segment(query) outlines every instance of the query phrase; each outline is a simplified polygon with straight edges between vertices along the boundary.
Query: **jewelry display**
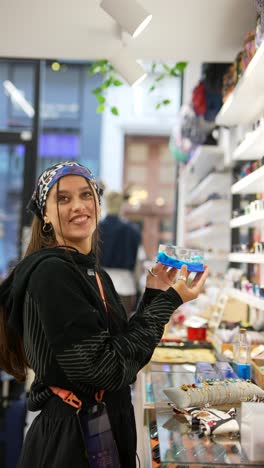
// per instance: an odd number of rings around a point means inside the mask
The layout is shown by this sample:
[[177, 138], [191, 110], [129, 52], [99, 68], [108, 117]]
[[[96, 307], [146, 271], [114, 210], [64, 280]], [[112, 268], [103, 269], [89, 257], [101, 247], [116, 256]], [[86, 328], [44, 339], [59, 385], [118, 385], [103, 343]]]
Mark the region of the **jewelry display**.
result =
[[182, 414], [186, 419], [190, 426], [197, 425], [198, 421], [201, 433], [200, 436], [207, 435], [222, 435], [228, 433], [239, 433], [239, 426], [236, 420], [236, 412], [235, 408], [231, 408], [228, 412], [224, 412], [216, 409], [208, 409], [205, 407], [200, 408], [196, 407], [191, 407], [187, 409], [183, 410], [175, 409], [172, 404], [173, 410], [176, 414]]
[[171, 401], [179, 408], [187, 408], [193, 406], [212, 406], [214, 405], [236, 403], [242, 401], [251, 401], [257, 398], [264, 398], [264, 391], [250, 381], [239, 379], [227, 379], [223, 381], [210, 381], [194, 384], [185, 384], [180, 387], [176, 387], [164, 389], [164, 392], [169, 399]]

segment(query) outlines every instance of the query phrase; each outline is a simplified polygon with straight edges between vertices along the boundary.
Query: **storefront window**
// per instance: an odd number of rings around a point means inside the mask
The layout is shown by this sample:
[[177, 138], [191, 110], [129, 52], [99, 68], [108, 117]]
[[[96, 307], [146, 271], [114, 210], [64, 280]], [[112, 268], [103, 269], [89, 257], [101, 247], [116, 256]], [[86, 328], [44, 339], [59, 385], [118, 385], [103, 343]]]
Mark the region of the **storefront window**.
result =
[[58, 162], [69, 160], [75, 160], [89, 167], [95, 175], [99, 176], [100, 165], [101, 116], [96, 113], [97, 102], [91, 91], [98, 85], [98, 77], [89, 77], [88, 72], [88, 63], [77, 63], [46, 61], [42, 76], [42, 96], [40, 108], [40, 126], [38, 168], [37, 173]]
[[8, 130], [31, 129], [34, 115], [33, 100], [34, 88], [34, 65], [31, 63], [17, 62], [5, 60], [0, 60], [0, 130]]
[[19, 247], [20, 221], [22, 201], [24, 163], [25, 149], [24, 145], [0, 144], [0, 281], [15, 264], [18, 258], [19, 252]]

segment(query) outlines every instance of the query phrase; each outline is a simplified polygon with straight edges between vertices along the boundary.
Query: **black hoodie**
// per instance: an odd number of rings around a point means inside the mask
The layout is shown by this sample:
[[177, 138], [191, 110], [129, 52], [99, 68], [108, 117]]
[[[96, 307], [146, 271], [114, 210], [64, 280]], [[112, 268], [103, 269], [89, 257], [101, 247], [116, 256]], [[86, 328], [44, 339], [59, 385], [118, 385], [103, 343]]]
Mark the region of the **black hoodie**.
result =
[[163, 329], [171, 314], [182, 302], [178, 294], [171, 288], [165, 292], [147, 289], [136, 312], [128, 323], [118, 296], [108, 275], [102, 270], [100, 274], [108, 306], [107, 313], [101, 299], [95, 275], [95, 259], [93, 254], [85, 255], [58, 247], [50, 249], [44, 249], [29, 256], [22, 261], [6, 281], [0, 286], [0, 303], [8, 309], [9, 323], [23, 339], [27, 358], [36, 375], [31, 392], [29, 406], [31, 410], [38, 410], [52, 394], [48, 387], [52, 385], [72, 390], [83, 400], [92, 400], [96, 390], [106, 389], [105, 399], [118, 399], [121, 392], [128, 392], [129, 384], [135, 380], [137, 372], [148, 362], [163, 333]]

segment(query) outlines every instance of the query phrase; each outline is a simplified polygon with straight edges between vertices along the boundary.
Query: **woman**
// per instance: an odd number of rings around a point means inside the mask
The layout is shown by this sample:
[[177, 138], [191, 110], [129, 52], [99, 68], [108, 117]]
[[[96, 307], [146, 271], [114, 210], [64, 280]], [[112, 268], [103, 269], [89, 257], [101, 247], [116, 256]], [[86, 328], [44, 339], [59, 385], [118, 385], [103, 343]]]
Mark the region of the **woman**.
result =
[[91, 172], [86, 168], [74, 162], [65, 162], [51, 167], [40, 175], [29, 207], [36, 215], [33, 222], [32, 235], [25, 257], [2, 285], [0, 291], [0, 301], [2, 306], [0, 334], [0, 366], [19, 380], [25, 379], [27, 366], [31, 367], [36, 375], [29, 394], [29, 410], [42, 410], [35, 419], [27, 434], [19, 465], [20, 468], [83, 468], [88, 466], [75, 408], [65, 403], [50, 387], [56, 387], [73, 392], [82, 403], [83, 410], [95, 405], [95, 395], [100, 390], [104, 390], [103, 400], [107, 408], [118, 450], [121, 468], [136, 468], [136, 431], [129, 385], [135, 381], [137, 373], [149, 360], [173, 311], [184, 302], [194, 299], [202, 289], [208, 273], [197, 275], [189, 287], [186, 283], [187, 272], [183, 267], [181, 271], [181, 279], [174, 284], [177, 271], [157, 263], [148, 273], [146, 290], [134, 316], [127, 322], [125, 312], [109, 277], [97, 264], [98, 241], [96, 229], [100, 212], [100, 201], [101, 193]]

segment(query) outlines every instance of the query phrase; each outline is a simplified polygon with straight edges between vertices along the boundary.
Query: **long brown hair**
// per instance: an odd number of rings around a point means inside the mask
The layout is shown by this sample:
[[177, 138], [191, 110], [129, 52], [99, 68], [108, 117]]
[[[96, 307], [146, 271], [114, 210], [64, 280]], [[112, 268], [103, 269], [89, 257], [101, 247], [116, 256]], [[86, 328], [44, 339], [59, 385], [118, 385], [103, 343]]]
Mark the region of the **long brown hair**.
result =
[[[22, 337], [12, 330], [8, 324], [8, 314], [6, 309], [2, 306], [0, 306], [0, 368], [9, 374], [13, 375], [18, 382], [25, 382], [27, 375], [27, 371], [30, 366], [26, 358]], [[44, 228], [44, 220], [34, 215], [31, 231], [31, 237], [24, 256], [25, 257], [35, 252], [45, 248], [51, 248], [59, 245], [58, 244], [52, 225], [48, 231], [48, 233]], [[92, 236], [92, 251], [94, 252], [96, 259], [96, 265], [99, 266], [98, 255], [98, 230], [97, 227]], [[98, 225], [97, 206], [97, 202], [95, 194], [89, 181], [87, 180], [88, 186], [91, 188], [95, 204], [96, 226]], [[58, 198], [57, 196], [57, 211], [61, 233], [65, 246], [67, 246], [62, 230], [61, 222], [59, 213]], [[57, 195], [59, 190], [59, 180], [57, 183]]]

